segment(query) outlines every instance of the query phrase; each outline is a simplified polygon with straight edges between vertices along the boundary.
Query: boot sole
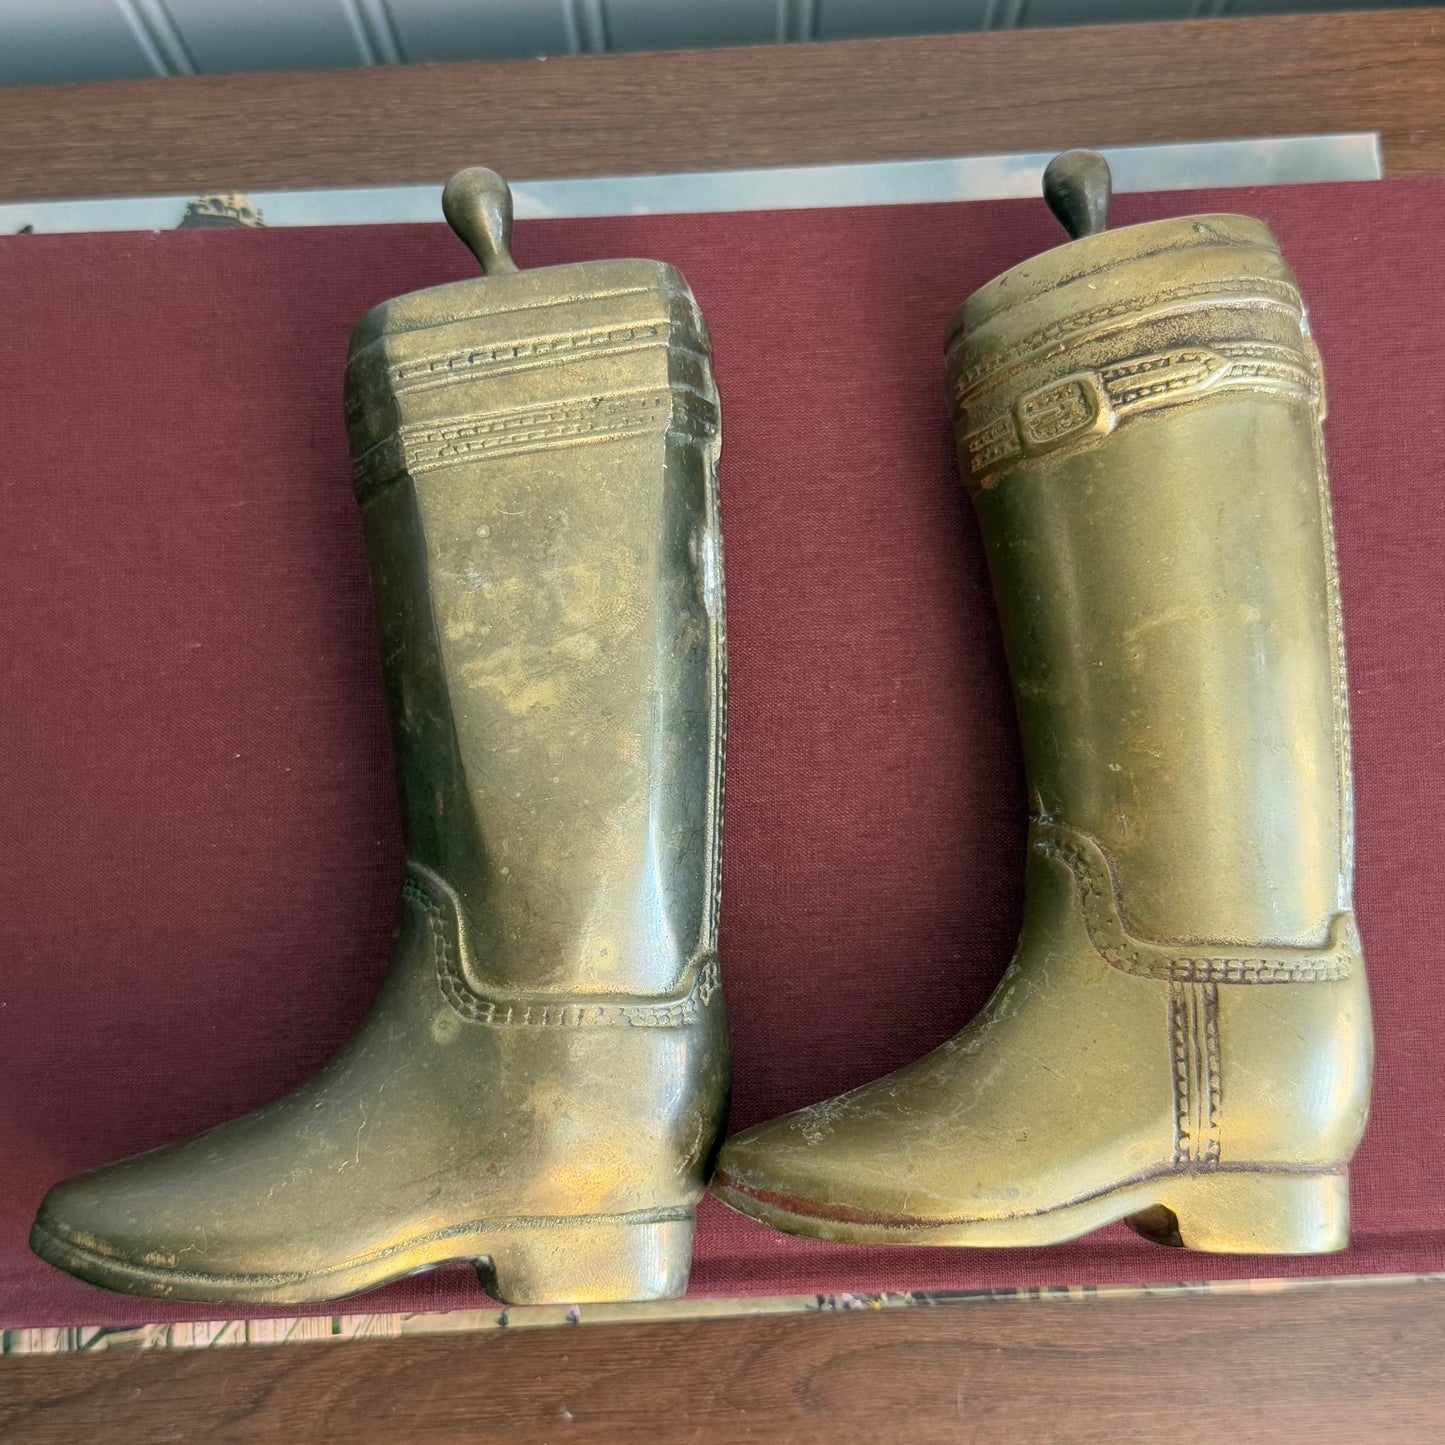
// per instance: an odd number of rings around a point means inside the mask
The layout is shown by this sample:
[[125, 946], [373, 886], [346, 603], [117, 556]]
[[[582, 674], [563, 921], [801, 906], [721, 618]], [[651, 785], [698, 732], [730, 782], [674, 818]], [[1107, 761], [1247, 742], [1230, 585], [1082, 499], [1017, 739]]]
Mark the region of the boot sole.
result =
[[690, 1209], [663, 1209], [618, 1215], [478, 1221], [427, 1234], [324, 1270], [263, 1274], [228, 1274], [187, 1271], [152, 1262], [133, 1263], [111, 1256], [37, 1219], [31, 1230], [30, 1247], [44, 1260], [90, 1284], [126, 1294], [189, 1301], [258, 1304], [305, 1304], [342, 1298], [446, 1264], [473, 1263], [486, 1293], [505, 1304], [578, 1304], [667, 1299], [685, 1291], [691, 1258], [695, 1213]]
[[712, 1182], [713, 1193], [728, 1207], [782, 1232], [839, 1243], [1004, 1248], [1060, 1244], [1121, 1221], [1155, 1243], [1199, 1251], [1236, 1254], [1304, 1255], [1338, 1252], [1349, 1243], [1348, 1170], [1292, 1171], [1234, 1167], [1184, 1172], [1171, 1170], [1135, 1179], [1043, 1212], [986, 1218], [931, 1219], [879, 1215], [749, 1187], [721, 1171]]

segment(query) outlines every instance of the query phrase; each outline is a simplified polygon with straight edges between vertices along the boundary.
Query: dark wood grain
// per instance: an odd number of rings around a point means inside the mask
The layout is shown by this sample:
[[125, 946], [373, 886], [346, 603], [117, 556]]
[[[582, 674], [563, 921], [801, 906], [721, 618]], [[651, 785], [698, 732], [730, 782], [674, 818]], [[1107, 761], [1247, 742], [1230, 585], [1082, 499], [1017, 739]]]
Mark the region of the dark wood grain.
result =
[[1445, 1285], [1419, 1285], [1228, 1297], [1190, 1296], [996, 1303], [893, 1312], [485, 1333], [461, 1337], [13, 1361], [0, 1368], [0, 1436], [10, 1445], [81, 1441], [262, 1440], [435, 1442], [480, 1439], [575, 1441], [1050, 1440], [1121, 1442], [1169, 1439], [1293, 1442], [1438, 1440], [1445, 1415]]
[[0, 90], [0, 200], [440, 181], [459, 166], [482, 161], [516, 178], [849, 161], [1310, 132], [1380, 130], [1390, 175], [1445, 171], [1445, 13], [1432, 9], [1007, 32], [686, 53], [661, 53], [309, 73], [259, 74]]

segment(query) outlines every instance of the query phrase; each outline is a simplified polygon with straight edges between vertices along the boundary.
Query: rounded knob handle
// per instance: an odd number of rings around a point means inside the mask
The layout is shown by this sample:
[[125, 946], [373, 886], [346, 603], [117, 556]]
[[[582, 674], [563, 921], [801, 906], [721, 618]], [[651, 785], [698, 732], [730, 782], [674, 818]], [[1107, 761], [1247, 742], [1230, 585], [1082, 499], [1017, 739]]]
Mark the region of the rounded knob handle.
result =
[[500, 174], [483, 167], [468, 167], [455, 174], [445, 186], [442, 198], [443, 212], [452, 229], [476, 257], [485, 275], [507, 274], [518, 270], [510, 251], [513, 204], [510, 188]]
[[1106, 229], [1112, 190], [1111, 169], [1103, 156], [1091, 150], [1075, 149], [1058, 154], [1046, 167], [1043, 177], [1043, 195], [1051, 210], [1072, 238], [1076, 239], [1096, 234]]

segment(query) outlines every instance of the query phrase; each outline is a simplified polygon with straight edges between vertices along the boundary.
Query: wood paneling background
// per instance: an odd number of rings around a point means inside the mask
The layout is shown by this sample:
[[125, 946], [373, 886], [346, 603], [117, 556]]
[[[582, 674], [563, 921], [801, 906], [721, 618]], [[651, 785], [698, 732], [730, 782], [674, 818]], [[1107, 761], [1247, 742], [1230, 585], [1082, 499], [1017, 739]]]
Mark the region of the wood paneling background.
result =
[[1445, 172], [1445, 11], [1417, 10], [1329, 16], [1291, 16], [634, 55], [0, 89], [0, 200], [439, 182], [462, 165], [483, 162], [516, 179], [890, 159], [1248, 136], [1379, 130], [1388, 175]]
[[[5, 0], [0, 6], [0, 85], [234, 72], [741, 45], [1224, 15], [1332, 9], [1332, 0], [246, 0]], [[1354, 9], [1376, 9], [1431, 0], [1350, 0]]]

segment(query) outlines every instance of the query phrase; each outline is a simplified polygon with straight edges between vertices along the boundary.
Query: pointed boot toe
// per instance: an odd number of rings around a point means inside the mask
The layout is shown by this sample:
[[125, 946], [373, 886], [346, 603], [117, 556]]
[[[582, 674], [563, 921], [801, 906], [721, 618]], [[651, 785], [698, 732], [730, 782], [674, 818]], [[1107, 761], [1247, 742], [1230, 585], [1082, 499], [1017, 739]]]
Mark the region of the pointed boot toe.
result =
[[30, 1250], [46, 1262], [89, 1283], [111, 1288], [119, 1272], [124, 1272], [127, 1261], [141, 1257], [150, 1245], [143, 1244], [134, 1226], [135, 1214], [125, 1197], [124, 1166], [114, 1166], [64, 1180], [47, 1193], [34, 1220], [29, 1237]]
[[870, 1157], [823, 1147], [821, 1137], [814, 1132], [814, 1110], [804, 1110], [744, 1131], [725, 1144], [710, 1188], [727, 1207], [780, 1231], [817, 1239], [862, 1242], [889, 1242], [894, 1221], [887, 1182], [870, 1182]]
[[830, 1201], [839, 1195], [853, 1196], [856, 1182], [847, 1177], [836, 1154], [809, 1148], [806, 1121], [809, 1111], [803, 1110], [747, 1129], [728, 1140], [721, 1151], [711, 1185], [713, 1193], [732, 1209], [788, 1232], [799, 1232], [791, 1226], [799, 1215], [826, 1221]]
[[[922, 1108], [923, 1128], [899, 1114], [899, 1099], [918, 1092], [920, 1106], [937, 1084], [936, 1073], [947, 1062], [942, 1050], [895, 1074], [838, 1097], [752, 1127], [726, 1141], [711, 1184], [713, 1193], [732, 1209], [780, 1231], [823, 1240], [857, 1243], [923, 1242], [977, 1214], [1007, 1207], [1009, 1169], [968, 1158], [967, 1140], [931, 1121]], [[991, 1176], [1006, 1202], [1000, 1207], [982, 1182]]]
[[[322, 1153], [293, 1146], [288, 1125], [304, 1107], [319, 1119], [314, 1084], [262, 1110], [196, 1136], [60, 1182], [44, 1198], [31, 1229], [30, 1248], [45, 1261], [97, 1287], [137, 1296], [215, 1301], [303, 1303], [355, 1291], [387, 1275], [350, 1219], [337, 1219], [315, 1184]], [[350, 1261], [351, 1269], [333, 1270], [334, 1261]]]
[[[193, 1140], [163, 1147], [62, 1181], [46, 1194], [31, 1228], [30, 1247], [40, 1258], [88, 1283], [119, 1292], [160, 1297], [187, 1293], [200, 1300], [232, 1297], [215, 1286], [249, 1267], [273, 1276], [279, 1261], [295, 1257], [287, 1240], [277, 1239], [275, 1255], [263, 1266], [265, 1219], [236, 1207], [236, 1196], [206, 1164], [213, 1132]], [[245, 1221], [246, 1228], [226, 1227], [232, 1218]]]

